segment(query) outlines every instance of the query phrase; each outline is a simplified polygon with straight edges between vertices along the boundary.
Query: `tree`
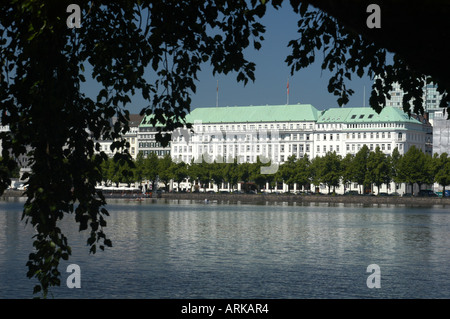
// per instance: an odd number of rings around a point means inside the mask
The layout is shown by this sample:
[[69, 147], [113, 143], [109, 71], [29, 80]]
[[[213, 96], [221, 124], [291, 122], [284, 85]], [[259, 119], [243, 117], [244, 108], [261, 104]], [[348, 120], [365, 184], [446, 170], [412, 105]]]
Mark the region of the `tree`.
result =
[[323, 166], [323, 157], [318, 157], [313, 158], [311, 161], [310, 169], [311, 183], [316, 187], [315, 192], [317, 192], [317, 188], [320, 186], [321, 182], [321, 175], [320, 175], [322, 164]]
[[311, 180], [310, 167], [311, 163], [309, 159], [307, 154], [304, 155], [304, 156], [296, 161], [295, 171], [295, 175], [294, 178], [296, 183], [302, 186], [304, 190], [308, 189], [310, 188]]
[[232, 190], [236, 186], [239, 181], [239, 175], [238, 177], [237, 167], [238, 165], [235, 158], [232, 163], [230, 160], [227, 162], [231, 162], [226, 164], [223, 169], [223, 173], [224, 181], [230, 184]]
[[169, 191], [168, 186], [171, 180], [173, 179], [174, 175], [173, 168], [173, 164], [174, 164], [170, 155], [171, 154], [166, 154], [161, 158], [159, 159], [157, 168], [158, 172], [157, 177], [164, 185], [165, 189], [165, 191]]
[[287, 158], [287, 160], [281, 165], [280, 166], [278, 172], [281, 179], [285, 183], [288, 185], [288, 191], [289, 193], [291, 189], [291, 185], [295, 183], [296, 177], [295, 179], [296, 171], [296, 155], [292, 155]]
[[[211, 63], [214, 74], [235, 72], [238, 81], [254, 80], [255, 64], [245, 58], [244, 52], [249, 46], [260, 49], [264, 27], [257, 20], [264, 16], [270, 1], [247, 1], [129, 1], [87, 2], [83, 8], [82, 27], [71, 29], [66, 26], [66, 10], [71, 1], [13, 0], [0, 3], [0, 108], [3, 124], [10, 127], [10, 133], [0, 132], [3, 147], [2, 164], [12, 171], [15, 159], [24, 154], [29, 155], [32, 172], [24, 177], [28, 179], [23, 216], [37, 231], [33, 244], [37, 251], [29, 256], [28, 277], [38, 277], [39, 282], [34, 291], [47, 295], [49, 287], [60, 284], [58, 265], [61, 258], [68, 259], [71, 252], [67, 239], [58, 226], [65, 213], [73, 213], [80, 230], [91, 230], [87, 240], [91, 253], [112, 245], [104, 232], [107, 214], [105, 197], [94, 188], [102, 179], [100, 167], [107, 157], [103, 150], [94, 159], [94, 150], [100, 151], [99, 139], [113, 140], [113, 149], [124, 149], [125, 143], [121, 136], [129, 130], [127, 106], [133, 94], [140, 94], [148, 102], [140, 114], [152, 115], [150, 122], [158, 129], [157, 140], [166, 145], [171, 138], [169, 132], [184, 125], [184, 117], [190, 110], [190, 94], [195, 93], [197, 76], [202, 64]], [[322, 68], [334, 72], [329, 84], [329, 91], [337, 95], [339, 105], [345, 104], [352, 92], [344, 83], [355, 71], [358, 76], [365, 74], [379, 78], [373, 86], [370, 103], [379, 112], [393, 82], [398, 81], [406, 93], [402, 106], [409, 111], [409, 104], [414, 98], [414, 111], [423, 110], [421, 84], [425, 79], [438, 83], [439, 92], [450, 91], [446, 58], [428, 59], [429, 53], [446, 54], [447, 34], [439, 31], [448, 29], [448, 8], [444, 5], [437, 8], [424, 2], [418, 6], [408, 5], [411, 21], [402, 18], [399, 24], [399, 13], [404, 12], [404, 2], [390, 1], [383, 11], [383, 30], [369, 30], [365, 24], [367, 0], [342, 2], [312, 0], [308, 1], [291, 0], [292, 9], [300, 16], [299, 24], [300, 39], [291, 41], [292, 54], [286, 59], [294, 73], [314, 62], [316, 49], [322, 49], [324, 58]], [[80, 89], [87, 76], [97, 81], [101, 87], [94, 98], [86, 96]], [[418, 24], [431, 10], [441, 18]], [[0, 192], [9, 185], [8, 175], [1, 174]], [[391, 66], [387, 64], [386, 50], [396, 52]], [[115, 114], [118, 119], [111, 131], [109, 122]], [[277, 9], [283, 1], [272, 0], [271, 5]], [[130, 162], [130, 155], [123, 150], [122, 158]], [[441, 106], [446, 106], [450, 98], [445, 94]], [[411, 50], [409, 44], [425, 41]], [[360, 14], [354, 14], [348, 5], [353, 5]], [[309, 2], [318, 8], [308, 8]]]
[[449, 158], [447, 153], [443, 153], [438, 156], [438, 154], [434, 154], [433, 159], [433, 170], [434, 180], [440, 185], [442, 185], [443, 189], [443, 197], [445, 197], [445, 190], [447, 185], [450, 185], [450, 158]]
[[154, 191], [156, 186], [155, 184], [158, 174], [158, 164], [160, 160], [159, 159], [156, 153], [152, 152], [146, 156], [144, 163], [144, 177], [150, 181], [151, 181], [152, 191]]
[[397, 189], [397, 184], [402, 182], [401, 176], [399, 174], [399, 164], [402, 157], [402, 156], [398, 150], [397, 146], [393, 151], [390, 157], [390, 173], [391, 177], [395, 184], [395, 188]]
[[353, 163], [354, 155], [350, 153], [347, 153], [345, 157], [341, 160], [341, 180], [344, 186], [344, 192], [345, 194], [347, 184], [352, 182], [353, 174], [352, 167]]
[[6, 179], [15, 178], [19, 178], [20, 174], [20, 169], [16, 162], [14, 161], [11, 162], [12, 166], [10, 168], [2, 159], [0, 155], [0, 176], [4, 177]]
[[170, 169], [172, 172], [173, 179], [177, 184], [177, 189], [179, 192], [181, 182], [183, 182], [188, 176], [188, 171], [187, 166], [185, 162], [180, 161], [179, 163], [172, 162], [172, 167], [171, 165]]
[[[101, 3], [90, 1], [83, 5], [82, 27], [71, 29], [66, 26], [68, 1], [25, 0], [21, 1], [3, 1], [0, 5], [0, 105], [2, 124], [10, 127], [9, 134], [1, 134], [3, 149], [3, 163], [10, 165], [12, 158], [27, 153], [32, 171], [28, 180], [24, 217], [37, 231], [33, 244], [37, 252], [30, 255], [28, 277], [38, 277], [39, 282], [34, 291], [47, 295], [49, 287], [60, 284], [58, 266], [61, 258], [68, 259], [70, 248], [66, 238], [57, 225], [65, 213], [74, 213], [80, 230], [91, 229], [88, 243], [92, 254], [97, 247], [112, 246], [104, 233], [106, 210], [104, 197], [95, 190], [95, 186], [101, 179], [100, 164], [107, 159], [104, 151], [92, 161], [94, 150], [101, 150], [94, 140], [103, 139], [114, 140], [113, 148], [124, 147], [126, 142], [120, 137], [129, 130], [127, 107], [133, 94], [141, 94], [148, 103], [141, 113], [153, 116], [151, 124], [161, 123], [157, 137], [165, 146], [170, 139], [170, 135], [165, 133], [183, 125], [183, 120], [190, 107], [190, 94], [195, 91], [195, 82], [201, 64], [210, 62], [214, 73], [236, 72], [238, 81], [254, 80], [255, 65], [244, 58], [243, 50], [251, 45], [259, 49], [264, 27], [255, 20], [264, 14], [265, 6], [258, 3], [224, 1], [217, 4], [213, 1], [144, 1], [134, 2], [112, 1]], [[87, 76], [97, 81], [101, 87], [94, 98], [87, 97], [80, 89]], [[109, 120], [116, 114], [118, 121], [110, 131]], [[2, 179], [2, 192], [8, 183], [8, 179]], [[129, 160], [129, 153], [123, 156]]]
[[413, 185], [417, 183], [420, 191], [422, 184], [428, 184], [432, 183], [432, 177], [431, 156], [424, 153], [419, 149], [413, 145], [408, 150], [401, 159], [398, 166], [398, 173], [401, 181], [410, 185], [413, 191]]
[[247, 192], [248, 190], [248, 183], [250, 180], [251, 168], [251, 164], [247, 162], [245, 162], [237, 165], [237, 170], [238, 180], [242, 182], [243, 183], [244, 191]]
[[262, 174], [261, 171], [261, 167], [266, 166], [266, 161], [263, 162], [265, 163], [262, 163], [259, 156], [257, 158], [257, 162], [251, 165], [251, 169], [249, 179], [253, 181], [254, 181], [258, 188], [258, 191], [261, 191], [261, 189], [265, 188], [266, 183], [268, 182], [272, 174]]
[[381, 151], [379, 147], [376, 147], [375, 151], [369, 153], [367, 163], [367, 176], [366, 174], [367, 183], [375, 184], [377, 187], [378, 193], [379, 195], [381, 185], [389, 180], [388, 175], [389, 177], [389, 167], [388, 160], [385, 154]]
[[220, 189], [221, 185], [224, 180], [224, 175], [223, 173], [224, 165], [228, 165], [227, 164], [219, 163], [215, 162], [211, 164], [210, 171], [210, 177], [216, 186], [217, 185], [218, 190]]
[[142, 152], [139, 152], [136, 157], [135, 164], [135, 168], [133, 171], [134, 177], [134, 181], [140, 182], [139, 183], [139, 185], [142, 186], [142, 182], [145, 177], [145, 160], [144, 156]]
[[[383, 1], [382, 10], [382, 28], [368, 28], [366, 8], [374, 2], [367, 0], [340, 1], [338, 6], [335, 1], [310, 0], [306, 1], [295, 0], [290, 2], [295, 12], [299, 14], [298, 31], [301, 37], [288, 43], [293, 52], [285, 59], [291, 67], [291, 73], [297, 72], [315, 62], [316, 51], [321, 51], [318, 56], [323, 56], [322, 69], [332, 72], [328, 87], [329, 92], [338, 96], [337, 102], [341, 106], [346, 104], [354, 91], [347, 87], [346, 81], [351, 81], [353, 73], [360, 77], [365, 74], [376, 80], [373, 85], [369, 103], [378, 113], [384, 107], [393, 83], [398, 82], [405, 93], [402, 103], [404, 112], [423, 114], [423, 88], [425, 83], [433, 82], [437, 84], [439, 93], [445, 93], [440, 106], [449, 108], [450, 81], [446, 75], [450, 67], [448, 62], [443, 65], [438, 59], [432, 62], [428, 60], [429, 52], [441, 52], [443, 61], [447, 48], [445, 42], [449, 40], [449, 35], [442, 36], [442, 31], [450, 29], [450, 22], [445, 18], [450, 12], [449, 8], [445, 3], [440, 4], [417, 0], [408, 2], [408, 10], [402, 1], [391, 0]], [[388, 52], [393, 53], [392, 64], [388, 62]], [[428, 16], [427, 22], [419, 25], [416, 21], [423, 21]], [[411, 44], [421, 49], [411, 51]], [[432, 34], [434, 39], [427, 38]]]
[[322, 158], [318, 171], [319, 176], [319, 180], [323, 183], [328, 186], [328, 192], [329, 194], [332, 186], [333, 188], [333, 192], [335, 191], [335, 187], [339, 186], [342, 173], [341, 172], [341, 157], [334, 152], [329, 152], [324, 156]]
[[370, 151], [366, 145], [363, 145], [359, 151], [356, 154], [352, 162], [352, 167], [351, 171], [352, 179], [355, 182], [360, 186], [363, 186], [363, 190], [363, 194], [365, 190], [365, 186], [367, 185], [367, 177], [366, 179], [367, 171], [367, 162], [369, 154]]

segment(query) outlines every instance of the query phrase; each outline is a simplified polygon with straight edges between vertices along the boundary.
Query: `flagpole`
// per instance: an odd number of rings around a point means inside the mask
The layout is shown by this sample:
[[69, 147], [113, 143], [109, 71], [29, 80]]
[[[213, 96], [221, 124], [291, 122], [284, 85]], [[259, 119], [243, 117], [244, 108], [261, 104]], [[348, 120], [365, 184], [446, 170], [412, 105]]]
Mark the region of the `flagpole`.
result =
[[217, 79], [217, 83], [216, 96], [216, 107], [218, 107], [218, 81]]
[[364, 85], [364, 89], [363, 102], [363, 107], [365, 107], [365, 95], [366, 91], [365, 93], [366, 90]]
[[289, 78], [288, 76], [287, 83], [287, 105], [289, 105]]

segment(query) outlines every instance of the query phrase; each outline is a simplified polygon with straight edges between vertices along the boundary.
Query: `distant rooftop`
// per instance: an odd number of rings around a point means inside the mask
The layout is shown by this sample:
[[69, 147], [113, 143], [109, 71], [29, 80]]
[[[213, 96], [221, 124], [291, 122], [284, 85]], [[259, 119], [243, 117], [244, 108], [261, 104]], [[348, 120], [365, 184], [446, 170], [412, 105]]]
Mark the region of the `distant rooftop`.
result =
[[331, 108], [321, 112], [320, 111], [317, 123], [346, 123], [369, 123], [380, 122], [384, 123], [395, 122], [421, 123], [414, 118], [410, 117], [399, 108], [391, 107], [384, 107], [382, 111], [378, 114], [375, 110], [370, 107], [359, 107], [347, 108]]
[[[193, 110], [186, 117], [186, 122], [192, 124], [196, 121], [200, 121], [203, 123], [247, 123], [270, 122], [309, 121], [313, 121], [319, 124], [324, 123], [382, 123], [397, 122], [420, 123], [417, 119], [410, 117], [400, 109], [395, 107], [384, 107], [380, 114], [370, 107], [336, 107], [321, 111], [310, 104], [294, 104], [290, 105], [241, 106], [225, 107], [200, 107]], [[154, 116], [150, 115], [144, 117], [140, 126], [152, 126], [149, 120]]]
[[295, 104], [291, 105], [276, 105], [254, 106], [215, 107], [197, 108], [192, 111], [185, 119], [192, 124], [195, 121], [202, 121], [202, 123], [224, 123], [245, 122], [249, 123], [260, 122], [298, 121], [316, 121], [318, 118], [318, 110], [313, 106], [309, 104]]

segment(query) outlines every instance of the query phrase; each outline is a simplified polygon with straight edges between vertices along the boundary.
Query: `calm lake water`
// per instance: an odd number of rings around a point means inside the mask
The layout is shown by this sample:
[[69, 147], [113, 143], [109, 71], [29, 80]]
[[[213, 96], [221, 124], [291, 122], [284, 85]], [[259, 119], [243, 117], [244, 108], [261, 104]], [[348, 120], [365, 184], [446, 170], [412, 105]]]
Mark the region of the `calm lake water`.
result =
[[[155, 200], [144, 202], [111, 201], [108, 207], [110, 214], [106, 231], [114, 246], [90, 256], [86, 244], [87, 232], [78, 232], [72, 216], [66, 216], [62, 223], [62, 228], [68, 236], [73, 253], [69, 261], [61, 264], [61, 286], [52, 290], [54, 298], [281, 298], [450, 298], [450, 213], [448, 207], [417, 208], [402, 206], [378, 206], [311, 204], [303, 205], [282, 203], [262, 205], [250, 204], [231, 204]], [[0, 201], [0, 298], [32, 298], [35, 281], [26, 278], [28, 254], [32, 251], [32, 228], [21, 221], [22, 200]], [[68, 289], [66, 266], [72, 263], [79, 265], [81, 270], [81, 289]], [[366, 282], [371, 273], [366, 272], [367, 266], [376, 263], [380, 268], [381, 288], [368, 288]]]

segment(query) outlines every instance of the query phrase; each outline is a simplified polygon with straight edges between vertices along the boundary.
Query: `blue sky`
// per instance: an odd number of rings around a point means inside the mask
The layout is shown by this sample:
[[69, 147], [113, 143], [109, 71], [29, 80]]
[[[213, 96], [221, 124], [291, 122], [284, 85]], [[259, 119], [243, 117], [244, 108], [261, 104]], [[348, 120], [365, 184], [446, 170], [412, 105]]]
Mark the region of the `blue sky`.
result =
[[[286, 88], [288, 77], [290, 90], [289, 99], [289, 104], [304, 103], [311, 104], [320, 109], [338, 106], [337, 97], [327, 91], [330, 73], [321, 69], [321, 53], [317, 54], [315, 64], [290, 76], [290, 68], [285, 61], [286, 57], [290, 54], [290, 50], [287, 46], [290, 40], [300, 38], [297, 29], [297, 17], [290, 7], [289, 3], [284, 3], [283, 7], [277, 11], [270, 7], [262, 21], [266, 28], [265, 39], [260, 50], [248, 50], [248, 59], [256, 63], [255, 82], [250, 82], [244, 87], [243, 83], [236, 83], [236, 74], [220, 75], [213, 77], [211, 71], [208, 67], [204, 68], [197, 85], [197, 93], [192, 97], [193, 107], [216, 106], [216, 93], [217, 79], [219, 83], [219, 106], [272, 105], [286, 104], [287, 100]], [[364, 85], [366, 92], [365, 104], [367, 107], [372, 81], [369, 77], [359, 78], [355, 73], [347, 85], [355, 91], [346, 106], [352, 107], [363, 106], [364, 102]]]
[[[316, 62], [308, 68], [303, 69], [291, 76], [290, 69], [285, 61], [286, 57], [290, 54], [289, 41], [300, 37], [297, 31], [297, 24], [298, 18], [291, 8], [289, 2], [284, 2], [283, 7], [277, 10], [270, 6], [261, 22], [266, 28], [265, 39], [262, 43], [262, 48], [258, 51], [252, 48], [247, 50], [246, 58], [256, 64], [255, 81], [250, 81], [245, 85], [236, 81], [236, 73], [213, 76], [212, 69], [208, 64], [204, 64], [196, 82], [197, 90], [195, 94], [191, 96], [192, 102], [191, 109], [198, 107], [216, 107], [217, 89], [217, 80], [219, 87], [218, 102], [219, 106], [273, 105], [287, 104], [287, 94], [286, 90], [288, 78], [290, 90], [289, 99], [289, 104], [311, 104], [319, 109], [324, 109], [337, 106], [337, 97], [327, 91], [330, 73], [321, 69], [321, 51], [316, 57]], [[347, 82], [347, 86], [355, 91], [346, 107], [359, 107], [363, 105], [367, 106], [371, 88], [372, 80], [368, 77], [359, 78], [356, 74], [352, 74], [352, 81]], [[139, 94], [127, 108], [132, 113], [138, 113], [144, 105], [149, 104], [142, 100]], [[93, 89], [98, 90], [98, 86], [89, 81], [85, 86], [87, 94]]]

